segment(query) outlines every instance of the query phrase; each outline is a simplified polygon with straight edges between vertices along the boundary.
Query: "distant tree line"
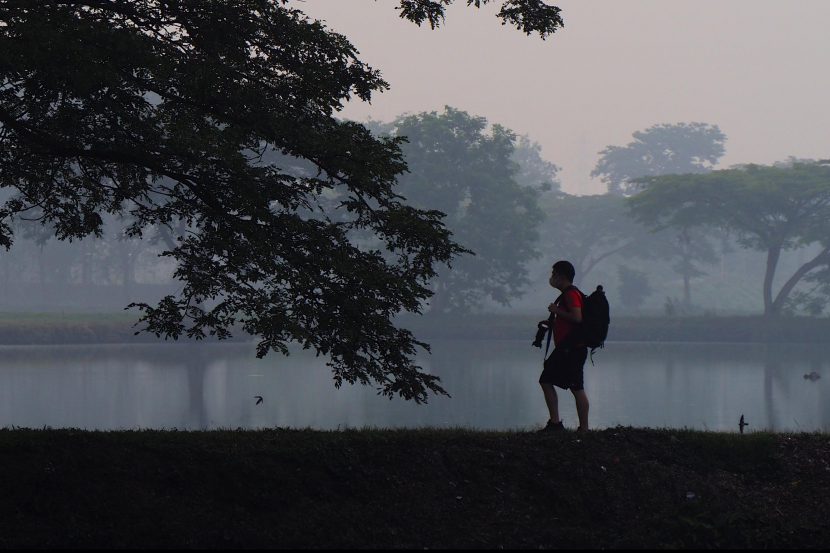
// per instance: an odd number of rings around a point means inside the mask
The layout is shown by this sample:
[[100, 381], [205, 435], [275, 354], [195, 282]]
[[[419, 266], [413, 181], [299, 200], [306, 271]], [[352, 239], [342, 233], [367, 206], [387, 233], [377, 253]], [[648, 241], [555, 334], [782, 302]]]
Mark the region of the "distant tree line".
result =
[[[458, 243], [476, 254], [456, 259], [451, 270], [439, 270], [430, 307], [432, 313], [477, 310], [484, 298], [506, 305], [523, 294], [528, 282], [527, 264], [534, 259], [568, 259], [575, 265], [578, 285], [604, 260], [617, 259], [621, 302], [636, 307], [651, 293], [648, 275], [630, 264], [631, 259], [667, 261], [683, 282], [683, 299], [677, 303], [668, 298], [665, 312], [689, 311], [693, 305], [692, 284], [737, 247], [764, 253], [767, 257], [762, 293], [765, 313], [770, 316], [799, 311], [820, 315], [830, 300], [830, 168], [826, 163], [792, 158], [771, 166], [747, 165], [721, 170], [712, 169], [725, 152], [726, 137], [717, 126], [703, 123], [660, 124], [633, 134], [634, 140], [624, 147], [607, 146], [591, 174], [606, 184], [607, 194], [579, 197], [562, 192], [557, 175], [559, 167], [543, 158], [538, 144], [499, 125], [447, 106], [443, 111], [401, 116], [389, 124], [371, 120], [366, 124], [375, 134], [405, 138], [402, 150], [410, 171], [401, 177], [400, 193], [413, 205], [447, 213], [446, 223]], [[799, 266], [773, 295], [772, 285], [781, 252], [818, 245], [823, 248]]]
[[[606, 184], [608, 193], [581, 197], [562, 192], [558, 166], [542, 157], [540, 144], [484, 118], [447, 106], [443, 112], [407, 113], [390, 122], [370, 120], [364, 124], [375, 136], [401, 140], [401, 150], [409, 170], [400, 176], [398, 192], [409, 206], [442, 212], [455, 241], [471, 252], [438, 269], [432, 284], [434, 295], [424, 304], [431, 314], [481, 310], [485, 298], [508, 307], [531, 284], [527, 266], [533, 260], [569, 259], [576, 267], [578, 286], [602, 261], [617, 260], [618, 293], [624, 306], [637, 309], [652, 291], [649, 275], [632, 265], [632, 260], [666, 261], [683, 281], [683, 298], [677, 303], [667, 297], [666, 313], [692, 310], [692, 279], [705, 276], [735, 245], [767, 255], [762, 293], [767, 316], [799, 311], [819, 316], [830, 302], [830, 168], [826, 163], [792, 158], [767, 167], [751, 164], [713, 171], [724, 151], [725, 135], [715, 126], [702, 123], [661, 124], [633, 134], [634, 141], [623, 147], [607, 146], [591, 174]], [[147, 226], [144, 241], [127, 232], [133, 221], [105, 213], [102, 237], [70, 242], [55, 241], [53, 229], [33, 221], [18, 221], [17, 235], [22, 239], [16, 249], [0, 253], [0, 281], [5, 282], [123, 286], [125, 298], [130, 298], [140, 269], [142, 283], [171, 284], [176, 262], [159, 254], [188, 230], [181, 219], [171, 226]], [[773, 294], [772, 284], [781, 252], [818, 244], [823, 248], [786, 277], [784, 285]], [[272, 152], [263, 159], [301, 178], [309, 176], [315, 167], [301, 158]], [[370, 249], [378, 243], [364, 236], [361, 247]]]
[[[143, 330], [161, 337], [229, 337], [232, 331], [257, 336], [257, 356], [297, 343], [327, 357], [336, 387], [345, 382], [377, 385], [380, 394], [426, 402], [428, 393], [444, 393], [439, 376], [423, 372], [414, 354], [430, 347], [394, 321], [398, 314], [479, 310], [485, 298], [506, 305], [523, 295], [530, 281], [527, 266], [539, 258], [574, 257], [585, 275], [610, 256], [670, 258], [688, 284], [711, 263], [713, 249], [724, 233], [736, 236], [740, 247], [767, 251], [764, 297], [768, 315], [783, 313], [790, 297], [809, 302], [828, 289], [826, 248], [796, 271], [776, 295], [770, 290], [782, 251], [827, 243], [824, 164], [798, 162], [789, 167], [747, 167], [713, 172], [725, 138], [716, 127], [698, 123], [657, 126], [637, 134], [632, 145], [608, 148], [594, 172], [609, 186], [609, 197], [573, 198], [559, 190], [556, 166], [542, 159], [539, 146], [504, 127], [455, 109], [400, 117], [386, 136], [336, 116], [347, 101], [366, 101], [390, 87], [379, 71], [362, 62], [350, 40], [284, 2], [270, 1], [2, 2], [0, 10], [0, 191], [8, 192], [0, 206], [0, 247], [25, 244], [68, 258], [55, 266], [22, 259], [4, 265], [26, 278], [132, 283], [139, 259], [151, 259], [155, 246], [182, 286], [158, 301], [139, 302]], [[502, 0], [498, 18], [523, 33], [549, 37], [564, 25], [559, 8], [538, 0]], [[451, 0], [399, 0], [397, 15], [418, 25], [440, 26]], [[706, 204], [709, 190], [718, 194], [719, 205]], [[621, 270], [628, 281], [641, 281], [636, 272]]]
[[[669, 229], [690, 233], [699, 229], [712, 228], [735, 235], [741, 247], [761, 252], [767, 257], [762, 290], [765, 315], [774, 316], [781, 314], [789, 304], [803, 305], [811, 314], [820, 313], [827, 301], [828, 269], [830, 265], [830, 162], [794, 162], [787, 166], [770, 166], [750, 165], [700, 174], [666, 175], [636, 179], [645, 187], [626, 202], [632, 216], [652, 229]], [[819, 250], [789, 275], [783, 275], [784, 283], [777, 291], [772, 289], [782, 252], [819, 245]], [[794, 292], [800, 283], [814, 283], [813, 290]]]
[[[128, 223], [110, 214], [104, 214], [102, 236], [70, 241], [59, 241], [54, 238], [54, 229], [34, 221], [18, 221], [15, 226], [18, 240], [14, 248], [0, 252], [0, 305], [8, 306], [49, 308], [50, 303], [56, 308], [82, 309], [90, 297], [102, 300], [95, 302], [98, 308], [118, 309], [137, 298], [145, 297], [147, 293], [136, 295], [136, 289], [148, 284], [165, 286], [157, 289], [159, 299], [163, 290], [172, 291], [175, 263], [160, 256], [162, 243], [157, 231], [147, 229], [147, 239], [143, 240], [124, 232]], [[24, 298], [10, 298], [11, 294], [20, 293], [20, 284], [35, 285], [39, 292]], [[121, 292], [113, 293], [95, 292], [96, 288], [108, 288], [119, 287]]]

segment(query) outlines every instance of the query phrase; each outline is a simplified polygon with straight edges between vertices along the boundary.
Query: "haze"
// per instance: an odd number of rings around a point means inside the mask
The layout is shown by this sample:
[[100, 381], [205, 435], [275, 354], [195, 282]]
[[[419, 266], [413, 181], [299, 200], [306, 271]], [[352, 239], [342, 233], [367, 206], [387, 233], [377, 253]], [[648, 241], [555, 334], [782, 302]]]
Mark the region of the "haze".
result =
[[[400, 20], [396, 0], [290, 0], [291, 5], [345, 36], [392, 87], [369, 102], [348, 101], [337, 117], [364, 122], [378, 135], [399, 115], [434, 111], [443, 116], [411, 117], [394, 129], [414, 139], [400, 148], [411, 170], [400, 174], [395, 189], [405, 207], [384, 195], [395, 158], [346, 124], [338, 129], [318, 107], [341, 99], [322, 89], [319, 103], [296, 108], [318, 76], [333, 74], [326, 60], [306, 58], [302, 72], [248, 58], [250, 42], [224, 40], [253, 16], [250, 6], [229, 2], [222, 18], [206, 19], [199, 3], [168, 10], [179, 21], [197, 21], [204, 33], [184, 34], [179, 48], [153, 49], [149, 34], [137, 42], [115, 13], [78, 8], [79, 20], [46, 16], [51, 3], [0, 26], [0, 45], [6, 78], [0, 103], [4, 127], [0, 131], [0, 205], [19, 193], [31, 205], [14, 222], [15, 245], [0, 255], [0, 427], [116, 429], [443, 427], [532, 430], [561, 419], [566, 428], [657, 427], [720, 430], [830, 431], [830, 165], [809, 162], [706, 175], [710, 158], [722, 169], [737, 164], [830, 158], [830, 79], [824, 63], [830, 52], [830, 2], [751, 0], [546, 0], [562, 8], [566, 27], [544, 40], [499, 23], [500, 0], [478, 10], [456, 0], [439, 30]], [[561, 413], [554, 413], [538, 383], [549, 347], [538, 326], [561, 291], [551, 286], [552, 264], [567, 258], [574, 266], [557, 268], [585, 293], [582, 341], [599, 346], [583, 371], [591, 424], [580, 422], [571, 393], [560, 392]], [[208, 319], [220, 332], [233, 314], [232, 341], [160, 338], [153, 331], [134, 335], [140, 312], [132, 302], [148, 303], [160, 333]], [[427, 384], [435, 374], [450, 397], [430, 393], [428, 406], [377, 393], [409, 390], [418, 399], [407, 334], [386, 325], [385, 317], [433, 349], [414, 351]], [[605, 148], [630, 144], [633, 133], [657, 126], [645, 150], [620, 149], [623, 171], [603, 173], [616, 194], [590, 175]], [[331, 46], [328, 35], [300, 45], [301, 29], [274, 18], [282, 27], [261, 27], [294, 57], [303, 47]], [[497, 133], [481, 132], [477, 122], [443, 106], [485, 117], [541, 144], [543, 161], [525, 140], [515, 149]], [[452, 247], [429, 214], [409, 208], [439, 211], [453, 241], [474, 253], [441, 263]], [[293, 355], [256, 358], [254, 344], [264, 338], [287, 342]], [[418, 316], [412, 311], [430, 259], [436, 272]], [[102, 235], [78, 239], [101, 198]], [[661, 233], [645, 226], [668, 216], [678, 205], [690, 208]], [[678, 144], [675, 124], [692, 123], [697, 142]], [[40, 206], [54, 207], [54, 219], [39, 225]], [[142, 168], [180, 181], [140, 179]], [[628, 180], [652, 175], [654, 185], [638, 188]], [[150, 22], [159, 10], [133, 2]], [[608, 301], [611, 325], [605, 330], [602, 293]], [[254, 157], [253, 140], [274, 146]], [[162, 204], [158, 212], [134, 211], [152, 201]], [[303, 83], [300, 91], [262, 76]], [[324, 176], [334, 181], [294, 181], [290, 177]], [[139, 220], [143, 239], [124, 231]], [[571, 196], [547, 187], [556, 177]], [[248, 336], [241, 321], [265, 334]], [[142, 108], [144, 97], [163, 109]], [[240, 152], [256, 166], [242, 168]], [[164, 51], [164, 63], [147, 62]]]
[[827, 158], [830, 129], [830, 77], [824, 63], [830, 51], [830, 3], [817, 1], [721, 0], [580, 0], [549, 1], [562, 8], [566, 27], [544, 41], [503, 25], [495, 17], [501, 2], [474, 9], [459, 0], [448, 9], [445, 25], [434, 31], [397, 18], [396, 0], [317, 0], [291, 3], [349, 38], [360, 52], [359, 59], [380, 70], [392, 89], [375, 97], [371, 105], [357, 101], [347, 104], [341, 116], [357, 120], [390, 120], [404, 112], [441, 111], [446, 104], [502, 124], [541, 143], [543, 156], [563, 168], [560, 174], [563, 191], [580, 194], [605, 193], [604, 185], [588, 176], [605, 146], [629, 144], [632, 133], [655, 124], [698, 121], [718, 125], [727, 136], [726, 155], [720, 160], [719, 169], [738, 163], [771, 163], [792, 155], [803, 158]]

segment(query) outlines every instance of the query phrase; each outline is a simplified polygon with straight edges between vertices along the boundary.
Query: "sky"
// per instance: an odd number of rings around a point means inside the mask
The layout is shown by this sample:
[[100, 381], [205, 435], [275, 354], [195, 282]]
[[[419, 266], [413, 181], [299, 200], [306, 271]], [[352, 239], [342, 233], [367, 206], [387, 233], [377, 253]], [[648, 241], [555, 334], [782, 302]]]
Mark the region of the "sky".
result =
[[347, 37], [360, 52], [359, 59], [380, 71], [392, 88], [366, 103], [356, 100], [347, 103], [340, 116], [356, 120], [390, 120], [405, 112], [442, 111], [446, 104], [503, 125], [540, 143], [543, 157], [559, 165], [563, 191], [578, 194], [604, 193], [606, 187], [589, 175], [605, 146], [624, 146], [633, 140], [631, 134], [656, 124], [688, 122], [716, 123], [727, 136], [726, 151], [717, 168], [740, 163], [771, 163], [792, 155], [804, 158], [830, 158], [830, 1], [814, 0], [546, 0], [562, 9], [565, 27], [543, 41], [536, 34], [529, 36], [495, 18], [501, 0], [476, 9], [459, 0], [448, 9], [445, 24], [435, 30], [398, 19], [397, 0], [294, 0], [289, 3]]

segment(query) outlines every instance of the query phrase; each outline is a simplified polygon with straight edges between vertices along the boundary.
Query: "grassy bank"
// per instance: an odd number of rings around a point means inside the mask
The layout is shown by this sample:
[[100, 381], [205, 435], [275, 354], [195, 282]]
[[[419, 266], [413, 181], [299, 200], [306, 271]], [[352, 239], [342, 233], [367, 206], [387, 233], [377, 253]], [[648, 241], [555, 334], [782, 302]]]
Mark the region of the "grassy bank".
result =
[[[808, 343], [827, 343], [830, 339], [830, 318], [786, 317], [770, 320], [757, 316], [733, 317], [616, 317], [612, 315], [612, 323], [609, 329], [608, 341], [679, 342]], [[0, 345], [111, 343], [132, 343], [158, 341], [154, 335], [142, 333], [136, 336], [134, 325], [140, 315], [133, 311], [116, 313], [40, 313], [0, 312]], [[413, 331], [418, 338], [426, 340], [444, 339], [521, 340], [532, 341], [539, 317], [523, 315], [478, 315], [474, 316], [403, 316], [396, 323]], [[233, 341], [250, 340], [249, 336], [240, 331], [234, 335]]]
[[[144, 333], [134, 334], [140, 327], [134, 326], [141, 314], [133, 310], [111, 313], [0, 312], [0, 345], [76, 344], [135, 343], [157, 342], [158, 338], [152, 334]], [[234, 336], [234, 341], [245, 340], [249, 337], [240, 331], [239, 336]]]
[[138, 342], [147, 340], [147, 336], [134, 336], [135, 329], [131, 327], [139, 317], [134, 313], [65, 313], [13, 312], [0, 312], [0, 345], [59, 344], [110, 343]]
[[824, 547], [830, 538], [830, 436], [819, 434], [723, 433], [619, 428], [584, 433], [566, 432], [546, 436], [523, 432], [483, 432], [467, 430], [367, 430], [332, 432], [286, 430], [183, 432], [89, 432], [77, 430], [0, 429], [0, 547], [374, 547], [421, 548], [474, 547], [486, 548], [591, 547]]
[[[617, 317], [612, 313], [607, 341], [682, 342], [735, 342], [758, 343], [830, 343], [830, 318], [790, 317], [780, 317], [772, 320], [759, 316], [726, 317], [712, 316], [688, 317]], [[536, 325], [544, 316], [537, 317], [522, 315], [479, 315], [473, 316], [401, 317], [400, 324], [412, 330], [420, 339], [504, 339], [532, 341], [536, 330]]]

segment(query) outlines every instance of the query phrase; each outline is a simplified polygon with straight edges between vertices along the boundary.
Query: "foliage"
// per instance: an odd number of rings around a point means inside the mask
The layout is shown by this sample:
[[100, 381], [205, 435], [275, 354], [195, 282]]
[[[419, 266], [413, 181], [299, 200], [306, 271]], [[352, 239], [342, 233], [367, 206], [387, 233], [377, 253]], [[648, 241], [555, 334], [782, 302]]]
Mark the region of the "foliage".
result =
[[597, 264], [613, 255], [636, 251], [638, 241], [648, 238], [644, 232], [644, 228], [625, 216], [623, 198], [612, 195], [578, 196], [561, 193], [548, 193], [541, 196], [540, 205], [547, 217], [540, 227], [541, 241], [545, 254], [553, 260], [565, 259], [573, 264], [576, 271], [575, 284], [579, 285]]
[[[822, 163], [807, 164], [795, 163], [789, 168], [749, 165], [745, 167], [702, 174], [668, 175], [638, 179], [646, 188], [626, 201], [633, 216], [642, 222], [656, 228], [671, 226], [682, 229], [700, 225], [711, 225], [736, 234], [739, 245], [767, 253], [767, 260], [763, 288], [765, 315], [779, 315], [792, 289], [810, 272], [830, 264], [830, 164]], [[786, 281], [774, 298], [772, 292], [772, 285], [781, 252], [803, 247], [815, 243], [821, 244], [822, 249], [815, 257], [798, 268]]]
[[544, 217], [536, 202], [542, 187], [550, 188], [558, 167], [540, 158], [538, 146], [521, 141], [525, 186], [519, 185], [515, 179], [521, 168], [514, 162], [516, 134], [495, 123], [487, 134], [487, 120], [447, 106], [443, 113], [425, 112], [400, 118], [395, 123], [395, 134], [408, 140], [402, 147], [409, 172], [400, 178], [400, 192], [410, 205], [424, 209], [436, 209], [447, 214], [446, 223], [455, 240], [475, 253], [475, 257], [466, 256], [454, 262], [452, 271], [442, 271], [436, 282], [436, 294], [431, 302], [431, 312], [438, 313], [455, 310], [468, 310], [478, 307], [482, 298], [487, 297], [505, 305], [522, 294], [522, 289], [528, 282], [525, 262], [538, 256], [534, 246], [538, 238], [537, 227]]
[[[537, 31], [543, 40], [564, 26], [560, 8], [547, 5], [541, 0], [505, 0], [496, 16], [502, 20], [502, 25], [511, 24], [528, 35]], [[427, 21], [432, 29], [438, 28], [444, 20], [445, 12], [445, 7], [452, 4], [454, 0], [400, 0], [400, 5], [395, 9], [400, 10], [400, 17], [414, 22], [420, 26], [423, 22]], [[467, 6], [473, 5], [478, 9], [482, 4], [486, 5], [491, 0], [466, 0]]]
[[[633, 133], [634, 141], [623, 147], [609, 146], [600, 153], [601, 157], [590, 176], [600, 178], [608, 187], [609, 194], [624, 196], [631, 194], [636, 185], [632, 180], [644, 176], [658, 176], [667, 174], [702, 173], [710, 171], [724, 153], [725, 136], [718, 127], [702, 123], [655, 125], [645, 130]], [[706, 275], [699, 265], [712, 265], [717, 261], [717, 256], [710, 240], [712, 234], [711, 229], [701, 230], [682, 228], [672, 235], [662, 233], [649, 238], [636, 249], [635, 253], [648, 258], [661, 258], [676, 262], [674, 268], [684, 279], [684, 303], [687, 308], [691, 306], [691, 278]]]
[[[149, 233], [148, 240], [141, 240], [124, 232], [131, 223], [120, 216], [104, 212], [100, 214], [102, 219], [101, 235], [70, 243], [56, 240], [54, 226], [50, 224], [43, 225], [36, 221], [18, 220], [14, 228], [15, 235], [23, 240], [17, 241], [11, 251], [3, 252], [1, 259], [9, 255], [18, 254], [29, 261], [36, 257], [40, 274], [35, 278], [26, 278], [25, 267], [14, 267], [21, 278], [16, 280], [45, 283], [114, 284], [118, 283], [127, 288], [136, 282], [136, 273], [139, 267], [145, 272], [154, 272], [159, 269], [169, 277], [170, 271], [164, 266], [167, 260], [159, 257], [160, 250], [157, 235], [152, 227], [143, 228], [144, 234]], [[14, 263], [9, 258], [4, 263]], [[7, 273], [10, 268], [4, 267]]]
[[683, 277], [684, 289], [683, 306], [690, 309], [692, 305], [690, 282], [692, 278], [704, 276], [708, 274], [701, 269], [700, 265], [714, 266], [718, 261], [719, 257], [716, 247], [717, 239], [722, 238], [715, 227], [708, 226], [691, 227], [664, 229], [649, 234], [638, 242], [636, 248], [632, 248], [632, 254], [645, 259], [661, 259], [673, 262], [672, 269]]
[[519, 185], [539, 188], [542, 192], [559, 191], [562, 186], [558, 178], [558, 172], [562, 169], [541, 156], [541, 144], [531, 141], [528, 135], [520, 135], [514, 143], [515, 149], [511, 157], [512, 161], [518, 164], [518, 172], [514, 175], [514, 179]]
[[807, 290], [794, 290], [785, 302], [782, 311], [794, 314], [797, 310], [802, 310], [812, 317], [817, 317], [821, 315], [830, 303], [830, 264], [828, 264], [804, 276], [803, 282], [811, 287]]
[[[257, 355], [273, 350], [287, 353], [286, 343], [293, 340], [330, 357], [336, 387], [343, 382], [379, 383], [381, 394], [425, 401], [427, 391], [442, 393], [437, 376], [424, 374], [412, 359], [417, 346], [428, 347], [390, 321], [399, 311], [417, 311], [430, 295], [429, 280], [436, 275], [435, 264], [448, 263], [463, 250], [451, 240], [440, 213], [405, 206], [395, 189], [397, 175], [405, 169], [399, 139], [376, 139], [360, 124], [335, 120], [334, 114], [352, 97], [365, 101], [388, 86], [377, 72], [360, 61], [348, 40], [276, 1], [260, 0], [203, 2], [117, 2], [4, 2], [0, 8], [0, 185], [20, 191], [1, 208], [0, 244], [12, 245], [12, 220], [23, 215], [53, 225], [56, 238], [72, 240], [101, 235], [104, 213], [129, 217], [128, 236], [141, 237], [147, 227], [167, 228], [174, 246], [163, 254], [178, 262], [176, 276], [185, 283], [181, 297], [167, 296], [156, 308], [142, 303], [147, 330], [159, 336], [228, 337], [233, 324], [260, 338]], [[304, 160], [317, 170], [303, 177], [262, 161], [270, 152]], [[353, 235], [362, 231], [378, 236], [379, 246], [368, 250], [355, 243]], [[326, 209], [334, 195], [343, 217], [329, 218]], [[217, 303], [209, 310], [199, 306], [207, 298]]]
[[716, 125], [692, 122], [688, 124], [684, 123], [655, 125], [645, 130], [632, 133], [635, 140], [624, 147], [609, 146], [600, 152], [601, 157], [590, 177], [600, 177], [601, 181], [607, 185], [609, 193], [617, 195], [630, 195], [633, 191], [631, 180], [646, 176], [658, 176], [668, 174], [703, 173], [710, 171], [725, 151], [724, 144], [726, 137]]
[[646, 298], [651, 295], [652, 292], [646, 271], [632, 268], [623, 264], [618, 265], [619, 288], [619, 292], [622, 304], [627, 307], [638, 310]]

